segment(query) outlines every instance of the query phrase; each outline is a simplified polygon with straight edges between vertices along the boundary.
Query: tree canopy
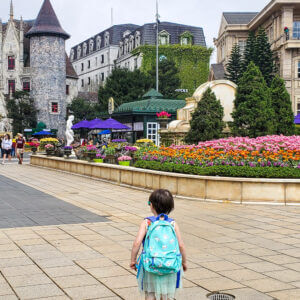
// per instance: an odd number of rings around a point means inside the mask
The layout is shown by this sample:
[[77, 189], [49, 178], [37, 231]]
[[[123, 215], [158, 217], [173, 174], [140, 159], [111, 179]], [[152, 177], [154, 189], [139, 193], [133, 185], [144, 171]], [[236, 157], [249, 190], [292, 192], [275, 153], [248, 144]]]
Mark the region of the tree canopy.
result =
[[243, 63], [241, 54], [240, 53], [240, 48], [238, 44], [235, 44], [232, 49], [231, 56], [230, 55], [229, 61], [226, 67], [226, 73], [225, 75], [226, 79], [227, 79], [237, 84], [242, 74], [242, 63]]

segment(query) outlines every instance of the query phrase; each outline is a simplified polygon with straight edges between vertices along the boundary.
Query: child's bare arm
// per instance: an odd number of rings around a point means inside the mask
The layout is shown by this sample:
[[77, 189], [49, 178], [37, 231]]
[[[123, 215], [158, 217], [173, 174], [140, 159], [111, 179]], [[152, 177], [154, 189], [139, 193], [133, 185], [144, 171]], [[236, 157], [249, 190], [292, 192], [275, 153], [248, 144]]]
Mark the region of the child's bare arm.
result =
[[131, 255], [131, 261], [130, 266], [132, 269], [136, 269], [136, 266], [135, 266], [137, 262], [136, 261], [137, 255], [139, 251], [141, 245], [146, 234], [146, 227], [145, 222], [144, 220], [141, 224], [132, 248]]
[[175, 230], [179, 245], [181, 256], [182, 254], [182, 262], [183, 270], [186, 271], [187, 269], [186, 252], [184, 243], [182, 239], [180, 231], [178, 226], [176, 222], [175, 225]]

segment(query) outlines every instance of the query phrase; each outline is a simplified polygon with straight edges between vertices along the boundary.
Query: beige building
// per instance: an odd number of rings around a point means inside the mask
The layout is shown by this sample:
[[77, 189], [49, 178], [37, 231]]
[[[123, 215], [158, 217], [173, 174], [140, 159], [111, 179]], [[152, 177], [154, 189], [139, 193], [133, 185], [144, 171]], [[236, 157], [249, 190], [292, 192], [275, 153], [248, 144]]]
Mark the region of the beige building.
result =
[[[272, 49], [276, 54], [278, 58], [277, 64], [280, 76], [285, 80], [287, 88], [291, 96], [292, 104], [295, 115], [300, 114], [300, 0], [272, 0], [261, 12], [251, 12], [223, 13], [219, 30], [218, 37], [214, 42], [217, 49], [217, 63], [211, 66], [210, 80], [212, 80], [224, 78], [224, 67], [228, 61], [231, 53], [232, 48], [235, 43], [239, 44], [242, 53], [245, 48], [246, 42], [249, 31], [257, 32], [260, 27], [265, 28], [271, 44]], [[284, 29], [287, 27], [289, 31], [287, 35]]]

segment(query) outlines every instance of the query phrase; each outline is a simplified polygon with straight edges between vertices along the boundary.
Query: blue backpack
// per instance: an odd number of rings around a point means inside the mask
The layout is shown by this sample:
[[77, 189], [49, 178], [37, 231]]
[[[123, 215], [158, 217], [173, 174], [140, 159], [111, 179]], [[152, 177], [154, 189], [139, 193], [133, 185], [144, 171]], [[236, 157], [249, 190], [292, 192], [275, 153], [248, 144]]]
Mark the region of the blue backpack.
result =
[[[174, 273], [178, 273], [180, 276], [180, 272], [182, 264], [182, 259], [177, 238], [174, 227], [172, 223], [174, 220], [170, 218], [166, 214], [162, 214], [156, 217], [155, 216], [146, 218], [151, 221], [151, 226], [149, 226], [144, 242], [144, 248], [141, 255], [140, 259], [143, 266], [146, 271], [152, 273], [159, 275], [164, 275]], [[163, 221], [160, 217], [164, 217]]]

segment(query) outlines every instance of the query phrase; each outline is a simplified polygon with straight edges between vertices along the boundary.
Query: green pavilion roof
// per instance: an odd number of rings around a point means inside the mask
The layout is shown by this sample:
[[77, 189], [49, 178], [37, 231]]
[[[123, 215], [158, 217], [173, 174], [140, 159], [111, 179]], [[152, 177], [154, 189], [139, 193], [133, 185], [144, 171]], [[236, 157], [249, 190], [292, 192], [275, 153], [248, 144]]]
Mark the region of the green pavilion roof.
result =
[[132, 102], [122, 104], [114, 113], [154, 113], [163, 111], [167, 111], [169, 113], [176, 113], [178, 109], [183, 108], [186, 104], [185, 100], [164, 99], [162, 94], [153, 89], [152, 89], [143, 96], [143, 100], [139, 100]]

